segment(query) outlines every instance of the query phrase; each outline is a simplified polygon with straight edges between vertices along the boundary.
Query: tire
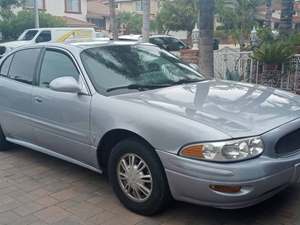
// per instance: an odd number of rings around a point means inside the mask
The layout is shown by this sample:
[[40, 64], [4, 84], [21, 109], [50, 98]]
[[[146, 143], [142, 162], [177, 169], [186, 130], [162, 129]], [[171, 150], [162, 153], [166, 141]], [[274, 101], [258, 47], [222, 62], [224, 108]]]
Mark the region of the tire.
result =
[[9, 150], [10, 145], [9, 144], [6, 140], [2, 130], [0, 126], [0, 151], [4, 151]]
[[[129, 138], [118, 143], [113, 149], [109, 159], [109, 168], [108, 166], [109, 178], [114, 191], [122, 204], [130, 210], [136, 213], [147, 216], [153, 215], [158, 213], [165, 209], [172, 199], [164, 169], [159, 158], [152, 147], [136, 138]], [[135, 185], [136, 189], [140, 192], [139, 197], [144, 199], [138, 201], [131, 196], [125, 193], [124, 183], [128, 182], [120, 179], [119, 171], [126, 167], [121, 167], [121, 160], [129, 158], [132, 160], [132, 156], [136, 156], [134, 161], [137, 165], [142, 160], [146, 165], [145, 169], [137, 173], [138, 175], [147, 176], [148, 183], [141, 182], [144, 187], [146, 186], [148, 190], [152, 190], [148, 196], [143, 192], [148, 193], [142, 188], [136, 188], [140, 185]], [[133, 195], [137, 196], [137, 193], [132, 187], [129, 192]], [[143, 166], [136, 167], [136, 169], [142, 168]], [[149, 179], [149, 174], [153, 178]]]

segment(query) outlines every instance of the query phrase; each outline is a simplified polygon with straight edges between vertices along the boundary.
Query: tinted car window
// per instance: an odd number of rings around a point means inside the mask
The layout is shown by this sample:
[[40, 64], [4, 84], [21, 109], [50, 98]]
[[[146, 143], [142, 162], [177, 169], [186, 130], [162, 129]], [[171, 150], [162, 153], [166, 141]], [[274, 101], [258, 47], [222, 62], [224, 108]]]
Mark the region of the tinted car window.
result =
[[14, 55], [11, 55], [7, 58], [6, 58], [1, 67], [0, 74], [3, 76], [8, 76], [8, 74], [11, 63], [13, 56]]
[[51, 31], [42, 31], [38, 36], [36, 40], [37, 43], [46, 42], [52, 41], [51, 40]]
[[11, 64], [9, 72], [9, 77], [16, 80], [20, 82], [31, 84], [32, 84], [34, 77], [35, 70], [40, 51], [40, 49], [25, 49], [27, 50], [23, 50], [16, 52]]
[[79, 73], [71, 58], [64, 53], [59, 51], [53, 50], [47, 50], [44, 57], [41, 68], [39, 84], [39, 86], [45, 87], [49, 87], [50, 82], [57, 78], [65, 76], [70, 76], [74, 77], [78, 82], [79, 78]]

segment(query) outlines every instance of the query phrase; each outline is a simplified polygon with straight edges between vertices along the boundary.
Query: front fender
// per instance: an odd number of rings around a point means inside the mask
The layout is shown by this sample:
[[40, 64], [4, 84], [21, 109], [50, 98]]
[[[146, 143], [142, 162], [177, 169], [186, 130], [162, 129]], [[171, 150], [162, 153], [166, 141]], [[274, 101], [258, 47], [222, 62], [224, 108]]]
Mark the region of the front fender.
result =
[[176, 154], [182, 146], [191, 143], [207, 141], [221, 140], [230, 139], [231, 137], [215, 129], [208, 126], [177, 115], [154, 108], [148, 107], [137, 103], [127, 102], [118, 99], [95, 95], [92, 100], [91, 119], [91, 129], [94, 145], [97, 146], [103, 136], [108, 132], [112, 130], [119, 129], [130, 131], [142, 137], [156, 149]]

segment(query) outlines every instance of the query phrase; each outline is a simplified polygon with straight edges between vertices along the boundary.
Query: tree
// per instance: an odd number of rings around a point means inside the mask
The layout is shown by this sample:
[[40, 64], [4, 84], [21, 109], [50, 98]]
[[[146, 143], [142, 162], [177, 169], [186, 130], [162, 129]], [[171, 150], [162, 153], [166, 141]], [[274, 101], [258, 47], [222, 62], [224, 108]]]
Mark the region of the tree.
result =
[[117, 19], [119, 28], [121, 27], [125, 28], [124, 33], [125, 34], [138, 34], [140, 33], [142, 29], [143, 19], [141, 15], [134, 13], [127, 12], [123, 12], [119, 14], [118, 13]]
[[271, 29], [272, 19], [273, 10], [272, 9], [272, 0], [266, 0], [266, 4], [265, 2], [266, 8], [265, 22], [264, 26], [265, 24], [265, 27]]
[[113, 36], [113, 40], [117, 40], [118, 38], [118, 32], [117, 23], [115, 7], [116, 5], [115, 0], [109, 0], [109, 4], [110, 18], [110, 31], [111, 31]]
[[214, 15], [215, 1], [209, 0], [200, 0], [200, 5], [199, 10], [200, 8], [199, 27], [200, 32], [199, 49], [200, 53], [199, 54], [199, 65], [201, 70], [204, 75], [212, 77], [214, 76], [214, 65], [213, 46], [213, 42], [214, 20]]
[[264, 2], [261, 0], [217, 0], [217, 4], [216, 8], [219, 15], [224, 25], [224, 30], [229, 34], [233, 36], [240, 44], [242, 48], [245, 44], [245, 39], [248, 39], [251, 30], [256, 24], [255, 16], [256, 14], [256, 7], [262, 4]]
[[[13, 15], [13, 16], [9, 18], [5, 18], [1, 21], [0, 22], [0, 29], [3, 35], [5, 41], [6, 40], [14, 40], [26, 29], [33, 28], [34, 26], [34, 13], [30, 10], [23, 10], [25, 11], [20, 11], [17, 15]], [[62, 18], [53, 16], [49, 14], [44, 12], [39, 12], [40, 18], [40, 23], [42, 27], [60, 27], [65, 26], [65, 22]]]
[[176, 31], [183, 30], [188, 31], [189, 36], [190, 36], [197, 20], [197, 4], [198, 0], [172, 0], [174, 1], [166, 0], [161, 0], [160, 3], [161, 7], [155, 22], [156, 28], [159, 33], [167, 33], [170, 31]]
[[149, 42], [150, 26], [150, 0], [143, 0], [143, 27], [142, 31], [143, 39], [144, 42]]
[[23, 0], [0, 0], [0, 16], [3, 18], [7, 18], [13, 16], [13, 12], [11, 11], [11, 7], [15, 6], [19, 6], [25, 1]]
[[281, 16], [279, 29], [281, 34], [285, 36], [286, 36], [291, 32], [293, 25], [294, 4], [294, 0], [283, 0], [281, 1], [282, 5]]

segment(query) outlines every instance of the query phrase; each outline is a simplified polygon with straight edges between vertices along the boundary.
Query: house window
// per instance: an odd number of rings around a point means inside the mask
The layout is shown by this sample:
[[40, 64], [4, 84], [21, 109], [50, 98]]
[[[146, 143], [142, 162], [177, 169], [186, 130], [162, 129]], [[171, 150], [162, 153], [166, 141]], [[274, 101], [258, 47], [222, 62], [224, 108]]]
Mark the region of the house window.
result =
[[136, 11], [138, 12], [142, 12], [143, 10], [143, 1], [141, 0], [139, 0], [135, 2], [136, 6]]
[[81, 13], [81, 0], [65, 0], [65, 12], [70, 13]]
[[[24, 3], [25, 8], [34, 8], [34, 0], [25, 0]], [[39, 9], [44, 10], [45, 8], [45, 0], [37, 0], [38, 6]]]

